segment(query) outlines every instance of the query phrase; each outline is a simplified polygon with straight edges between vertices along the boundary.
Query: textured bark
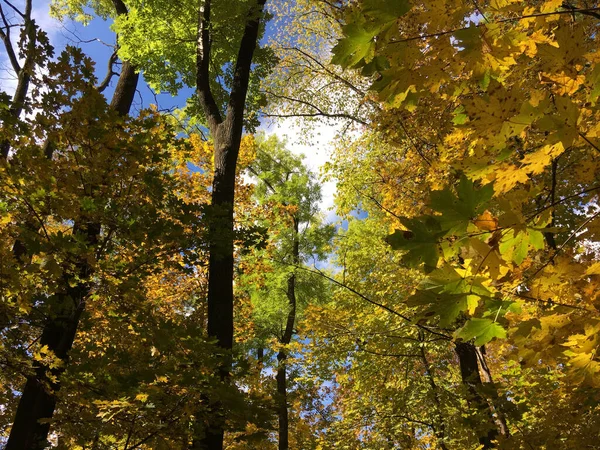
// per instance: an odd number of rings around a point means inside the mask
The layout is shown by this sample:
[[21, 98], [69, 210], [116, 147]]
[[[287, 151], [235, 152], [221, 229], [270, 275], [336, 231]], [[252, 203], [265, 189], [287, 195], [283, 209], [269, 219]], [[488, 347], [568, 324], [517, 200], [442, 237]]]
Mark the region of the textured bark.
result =
[[[257, 45], [260, 22], [266, 0], [258, 0], [256, 7], [248, 15], [238, 53], [227, 109], [223, 118], [210, 89], [209, 69], [211, 45], [211, 0], [200, 0], [198, 5], [197, 68], [196, 90], [199, 101], [203, 109], [214, 142], [214, 174], [211, 203], [211, 223], [209, 227], [209, 248], [207, 330], [209, 336], [216, 339], [218, 346], [223, 349], [224, 358], [218, 374], [222, 382], [228, 381], [231, 364], [228, 356], [233, 346], [233, 267], [234, 263], [233, 226], [233, 208], [235, 193], [235, 178], [237, 162], [243, 129], [243, 120], [253, 55]], [[208, 404], [211, 412], [206, 423], [198, 412], [191, 449], [222, 450], [226, 413], [219, 403]]]
[[[89, 292], [89, 285], [85, 283], [79, 283], [73, 287], [69, 286], [69, 279], [65, 276], [64, 285], [67, 289], [57, 295], [57, 304], [45, 325], [40, 340], [40, 345], [48, 347], [61, 362], [60, 367], [50, 368], [43, 364], [36, 365], [34, 375], [28, 377], [17, 409], [10, 436], [6, 446], [6, 450], [36, 450], [46, 448], [48, 444], [47, 440], [50, 424], [46, 419], [51, 419], [55, 409], [57, 400], [57, 393], [60, 388], [60, 378], [65, 369], [68, 362], [68, 353], [71, 349], [74, 341], [78, 324], [85, 305], [85, 300]], [[83, 235], [90, 246], [96, 245], [101, 228], [96, 224], [87, 224], [83, 226], [76, 226], [74, 233]], [[77, 268], [78, 276], [82, 279], [88, 279], [92, 270], [87, 262], [81, 261]]]
[[[73, 283], [73, 278], [65, 277], [63, 285], [65, 286], [64, 292], [59, 294], [56, 306], [51, 310], [44, 326], [40, 340], [40, 346], [46, 345], [63, 363], [57, 368], [50, 368], [40, 363], [34, 369], [34, 374], [28, 377], [19, 402], [9, 438], [5, 450], [37, 450], [47, 447], [47, 439], [50, 427], [49, 421], [52, 417], [57, 404], [57, 394], [60, 388], [60, 377], [68, 363], [68, 353], [72, 348], [81, 316], [85, 308], [85, 301], [89, 294], [91, 286], [87, 281], [94, 271], [86, 259], [82, 258], [77, 265], [76, 275], [81, 281]], [[138, 75], [130, 64], [125, 61], [109, 108], [124, 116], [129, 112], [138, 82]], [[97, 245], [101, 229], [101, 224], [80, 219], [74, 223], [73, 233], [83, 236], [89, 248], [93, 248]], [[17, 251], [25, 255], [26, 248]]]
[[467, 398], [469, 405], [479, 412], [480, 416], [485, 418], [487, 431], [478, 437], [480, 443], [484, 449], [488, 449], [495, 448], [493, 441], [497, 439], [499, 434], [495, 424], [487, 401], [481, 394], [482, 382], [479, 371], [477, 354], [475, 346], [472, 343], [460, 342], [455, 344], [455, 351], [458, 356], [459, 360], [462, 382], [467, 388]]

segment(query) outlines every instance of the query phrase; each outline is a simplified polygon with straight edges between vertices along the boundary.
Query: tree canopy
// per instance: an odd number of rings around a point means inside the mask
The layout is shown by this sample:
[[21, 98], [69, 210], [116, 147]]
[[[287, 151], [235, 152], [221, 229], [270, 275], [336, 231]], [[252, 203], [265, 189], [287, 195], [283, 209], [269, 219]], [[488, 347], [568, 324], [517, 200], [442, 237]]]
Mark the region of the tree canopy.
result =
[[[114, 52], [107, 62], [88, 52], [85, 43], [58, 47], [35, 19], [33, 1], [0, 1], [0, 37], [3, 43], [2, 77], [15, 79], [14, 86], [0, 89], [0, 446], [10, 449], [400, 449], [591, 449], [600, 436], [600, 227], [599, 52], [600, 5], [595, 2], [534, 1], [390, 0], [199, 1], [53, 0], [48, 15], [92, 26], [99, 17], [114, 34]], [[295, 142], [268, 132], [270, 124], [295, 117], [306, 141], [335, 123], [339, 132], [328, 145], [331, 156], [318, 174], [309, 169], [315, 144], [299, 156]], [[174, 96], [177, 110], [131, 109], [141, 83]], [[322, 182], [335, 181], [335, 217], [322, 209]]]

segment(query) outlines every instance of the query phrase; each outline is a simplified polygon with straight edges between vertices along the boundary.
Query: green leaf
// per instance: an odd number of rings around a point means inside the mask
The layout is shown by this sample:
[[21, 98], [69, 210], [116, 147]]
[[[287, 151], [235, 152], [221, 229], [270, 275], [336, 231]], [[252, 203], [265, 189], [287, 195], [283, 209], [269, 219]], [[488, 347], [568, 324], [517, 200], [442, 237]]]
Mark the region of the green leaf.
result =
[[450, 294], [441, 292], [437, 293], [433, 291], [425, 290], [419, 290], [407, 300], [407, 305], [412, 306], [429, 306], [423, 314], [424, 317], [439, 316], [439, 325], [442, 327], [448, 327], [453, 325], [455, 321], [461, 313], [470, 309], [470, 302], [469, 295], [465, 294]]
[[365, 15], [383, 22], [387, 22], [394, 21], [408, 12], [412, 6], [409, 1], [405, 0], [363, 0], [362, 4]]
[[518, 231], [514, 229], [510, 229], [505, 235], [500, 243], [499, 248], [501, 254], [505, 260], [511, 260], [519, 266], [527, 256], [529, 247], [530, 244], [536, 250], [544, 249], [544, 240], [543, 233], [537, 230], [530, 228]]
[[487, 203], [491, 198], [493, 194], [493, 184], [488, 184], [476, 190], [473, 183], [463, 174], [456, 189], [456, 195], [448, 188], [438, 191], [433, 191], [431, 195], [431, 207], [442, 214], [439, 218], [442, 229], [446, 230], [448, 234], [461, 235], [466, 234], [469, 223], [484, 210]]
[[444, 233], [441, 229], [438, 221], [434, 218], [430, 216], [425, 216], [412, 219], [406, 218], [401, 218], [402, 225], [406, 226], [407, 230], [397, 230], [386, 239], [393, 249], [408, 251], [401, 260], [410, 267], [417, 268], [423, 263], [425, 272], [430, 272], [436, 268], [441, 252], [438, 242]]
[[500, 324], [489, 319], [472, 318], [460, 329], [455, 334], [456, 337], [465, 340], [475, 339], [474, 343], [477, 347], [483, 345], [495, 338], [506, 338], [506, 331]]

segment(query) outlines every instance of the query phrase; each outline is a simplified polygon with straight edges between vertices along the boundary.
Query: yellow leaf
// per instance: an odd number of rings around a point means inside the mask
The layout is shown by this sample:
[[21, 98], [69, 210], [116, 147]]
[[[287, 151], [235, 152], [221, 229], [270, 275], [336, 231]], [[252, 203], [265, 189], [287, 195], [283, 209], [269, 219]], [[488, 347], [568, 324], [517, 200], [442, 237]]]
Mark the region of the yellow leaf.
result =
[[600, 275], [600, 262], [595, 262], [587, 268], [586, 272], [586, 275]]
[[536, 174], [541, 174], [554, 158], [564, 152], [564, 148], [563, 143], [560, 141], [552, 145], [547, 145], [535, 152], [527, 155], [522, 159], [523, 168], [527, 173]]
[[523, 170], [512, 164], [507, 164], [498, 167], [495, 172], [494, 196], [497, 196], [505, 193], [511, 190], [519, 183], [525, 183], [529, 181], [529, 178], [526, 171]]

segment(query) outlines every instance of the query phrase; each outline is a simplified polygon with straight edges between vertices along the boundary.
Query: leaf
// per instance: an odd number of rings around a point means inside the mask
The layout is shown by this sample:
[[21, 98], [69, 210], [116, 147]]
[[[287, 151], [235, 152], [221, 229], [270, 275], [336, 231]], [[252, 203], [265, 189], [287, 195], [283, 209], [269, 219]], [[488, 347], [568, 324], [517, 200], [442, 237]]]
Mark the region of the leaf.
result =
[[455, 337], [468, 341], [468, 340], [475, 339], [474, 344], [478, 346], [484, 345], [495, 338], [506, 338], [506, 331], [500, 324], [489, 319], [472, 318], [460, 329], [455, 333]]
[[426, 272], [431, 272], [437, 265], [441, 253], [438, 241], [444, 234], [440, 227], [439, 222], [433, 217], [426, 216], [412, 219], [406, 218], [402, 218], [402, 224], [407, 227], [407, 230], [397, 230], [386, 238], [386, 240], [394, 250], [404, 250], [408, 252], [402, 257], [403, 262], [410, 267], [417, 268], [423, 263]]
[[439, 316], [439, 325], [442, 327], [448, 327], [452, 326], [461, 313], [468, 310], [473, 309], [473, 298], [466, 294], [451, 294], [440, 292], [436, 292], [425, 290], [419, 290], [407, 300], [407, 305], [412, 306], [429, 306], [423, 313], [423, 317]]
[[337, 45], [332, 50], [333, 56], [331, 62], [345, 68], [352, 67], [357, 67], [368, 63], [374, 58], [375, 42], [375, 38], [381, 31], [383, 27], [380, 25], [367, 24], [363, 21], [356, 21], [350, 23], [343, 28], [344, 37], [338, 41]]
[[544, 242], [543, 233], [532, 228], [528, 228], [520, 231], [511, 228], [503, 237], [499, 246], [499, 251], [505, 260], [512, 260], [515, 264], [520, 265], [527, 256], [530, 244], [534, 249], [539, 250], [544, 247]]
[[486, 210], [476, 218], [473, 223], [481, 230], [488, 231], [492, 231], [498, 228], [498, 219], [492, 215], [492, 213], [488, 210]]
[[394, 21], [408, 12], [412, 6], [409, 1], [405, 0], [364, 0], [362, 3], [362, 8], [365, 15], [379, 20], [383, 22], [387, 22]]
[[450, 189], [446, 188], [440, 191], [433, 191], [431, 194], [431, 200], [430, 204], [433, 209], [441, 213], [439, 220], [443, 230], [446, 230], [449, 234], [460, 235], [465, 234], [470, 223], [484, 208], [493, 195], [494, 189], [492, 184], [488, 184], [478, 189], [474, 188], [474, 183], [464, 175], [462, 175], [456, 188], [456, 196]]

